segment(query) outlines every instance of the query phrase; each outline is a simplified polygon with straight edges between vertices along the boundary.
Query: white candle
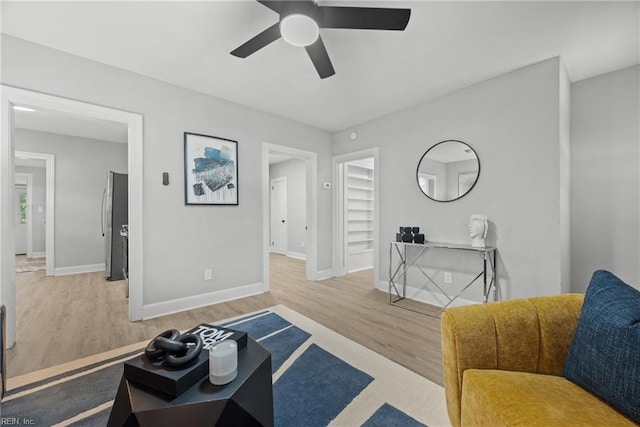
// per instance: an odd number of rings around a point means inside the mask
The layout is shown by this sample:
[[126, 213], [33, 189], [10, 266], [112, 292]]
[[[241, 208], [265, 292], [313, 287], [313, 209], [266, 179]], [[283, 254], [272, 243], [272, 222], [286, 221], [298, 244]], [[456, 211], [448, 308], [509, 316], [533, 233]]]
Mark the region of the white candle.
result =
[[212, 384], [217, 385], [223, 385], [232, 381], [237, 375], [237, 343], [232, 340], [224, 340], [211, 347], [209, 351], [209, 379]]

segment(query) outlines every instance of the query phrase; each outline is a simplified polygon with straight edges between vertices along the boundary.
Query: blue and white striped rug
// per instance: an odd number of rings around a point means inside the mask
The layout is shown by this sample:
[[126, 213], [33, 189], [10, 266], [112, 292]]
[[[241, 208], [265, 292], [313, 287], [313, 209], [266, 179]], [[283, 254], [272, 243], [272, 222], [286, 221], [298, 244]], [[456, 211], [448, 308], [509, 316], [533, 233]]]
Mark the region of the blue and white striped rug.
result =
[[[272, 353], [275, 426], [297, 426], [432, 426], [449, 425], [445, 405], [444, 390], [439, 386], [362, 346], [281, 305], [267, 310], [218, 324], [243, 331]], [[10, 389], [2, 403], [0, 417], [7, 422], [36, 425], [105, 426], [122, 372], [122, 362], [139, 353], [140, 345], [84, 359], [61, 367], [47, 370], [46, 379], [32, 373], [11, 381], [15, 385]]]

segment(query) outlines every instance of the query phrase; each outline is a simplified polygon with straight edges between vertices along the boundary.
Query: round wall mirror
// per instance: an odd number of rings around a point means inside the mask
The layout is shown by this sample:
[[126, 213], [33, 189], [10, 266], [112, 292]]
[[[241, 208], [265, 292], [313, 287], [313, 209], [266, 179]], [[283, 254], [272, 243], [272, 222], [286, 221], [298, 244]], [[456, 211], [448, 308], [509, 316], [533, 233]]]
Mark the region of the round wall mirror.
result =
[[417, 181], [420, 189], [429, 198], [436, 201], [447, 202], [459, 199], [471, 191], [478, 179], [480, 171], [480, 163], [476, 152], [466, 143], [455, 140], [447, 140], [438, 143], [428, 149], [421, 158], [417, 170]]

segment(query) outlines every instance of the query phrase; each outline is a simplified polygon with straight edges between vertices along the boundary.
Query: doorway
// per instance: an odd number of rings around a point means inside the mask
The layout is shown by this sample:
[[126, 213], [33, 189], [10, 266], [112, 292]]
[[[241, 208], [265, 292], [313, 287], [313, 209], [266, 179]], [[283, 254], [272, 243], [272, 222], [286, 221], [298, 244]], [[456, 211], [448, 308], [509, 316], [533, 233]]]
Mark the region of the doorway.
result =
[[27, 255], [27, 220], [26, 216], [28, 207], [27, 198], [27, 185], [16, 182], [15, 187], [15, 237], [15, 255]]
[[334, 180], [336, 187], [334, 194], [334, 271], [336, 276], [342, 276], [348, 273], [374, 268], [374, 287], [380, 279], [379, 272], [379, 225], [378, 170], [379, 166], [378, 149], [376, 148], [333, 157]]
[[[55, 156], [51, 154], [14, 151], [15, 179], [18, 180], [20, 176], [27, 176], [28, 201], [27, 218], [27, 258], [44, 258], [46, 275], [53, 276], [55, 269], [55, 245], [54, 241], [55, 215], [54, 209], [55, 203], [54, 189], [55, 185]], [[19, 173], [26, 170], [27, 174]]]
[[[18, 106], [46, 110], [79, 116], [92, 120], [104, 120], [123, 124], [127, 126], [128, 148], [128, 166], [130, 171], [129, 190], [130, 195], [129, 208], [129, 264], [130, 268], [129, 283], [129, 320], [133, 321], [142, 319], [143, 284], [142, 248], [142, 115], [114, 109], [2, 85], [1, 125], [0, 176], [0, 198], [3, 206], [13, 206], [14, 188], [14, 146], [13, 139], [14, 107]], [[0, 291], [0, 301], [7, 306], [7, 348], [13, 346], [16, 339], [16, 318], [15, 260], [14, 251], [15, 231], [7, 216], [14, 214], [13, 210], [2, 209], [0, 213], [0, 247], [2, 258], [0, 265], [0, 277], [2, 284]]]
[[[279, 178], [271, 179], [270, 200], [271, 246], [271, 252], [283, 255], [287, 255], [287, 242], [288, 230], [287, 209], [287, 177], [284, 176]], [[269, 176], [273, 176], [271, 171]]]
[[[316, 153], [264, 142], [262, 156], [263, 171], [262, 175], [263, 189], [263, 276], [264, 290], [269, 291], [270, 257], [271, 252], [281, 253], [289, 257], [305, 259], [305, 279], [312, 281], [317, 280], [317, 158]], [[274, 251], [275, 240], [271, 237], [276, 237], [280, 246]], [[272, 197], [277, 200], [272, 204]]]
[[[44, 240], [40, 238], [44, 233], [44, 224], [40, 221], [41, 226], [34, 225], [34, 220], [38, 223], [38, 216], [33, 214], [37, 205], [44, 205], [39, 198], [44, 196], [43, 186], [41, 185], [44, 181], [44, 163], [36, 161], [29, 164], [20, 164], [16, 161], [15, 170], [16, 208], [16, 255], [23, 253], [29, 258], [44, 258]], [[34, 181], [37, 195], [34, 197]]]

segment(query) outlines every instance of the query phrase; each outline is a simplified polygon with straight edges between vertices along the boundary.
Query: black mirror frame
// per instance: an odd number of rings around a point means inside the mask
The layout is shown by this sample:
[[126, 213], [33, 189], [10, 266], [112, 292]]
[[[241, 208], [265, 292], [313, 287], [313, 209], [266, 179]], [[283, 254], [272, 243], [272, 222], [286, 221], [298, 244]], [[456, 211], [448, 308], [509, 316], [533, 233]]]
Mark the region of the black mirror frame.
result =
[[[416, 182], [421, 193], [430, 199], [437, 202], [446, 203], [455, 201], [460, 199], [470, 193], [478, 182], [480, 176], [481, 166], [480, 159], [476, 151], [468, 144], [462, 141], [450, 139], [441, 141], [428, 148], [422, 156], [419, 161], [416, 170]], [[462, 144], [466, 146], [471, 149], [476, 157], [478, 164], [478, 171], [476, 179], [471, 187], [462, 195], [454, 199], [448, 200], [441, 200], [435, 199], [425, 193], [420, 186], [419, 177], [419, 168], [422, 161], [427, 154], [433, 149], [441, 144], [445, 143], [447, 142], [457, 142]]]

